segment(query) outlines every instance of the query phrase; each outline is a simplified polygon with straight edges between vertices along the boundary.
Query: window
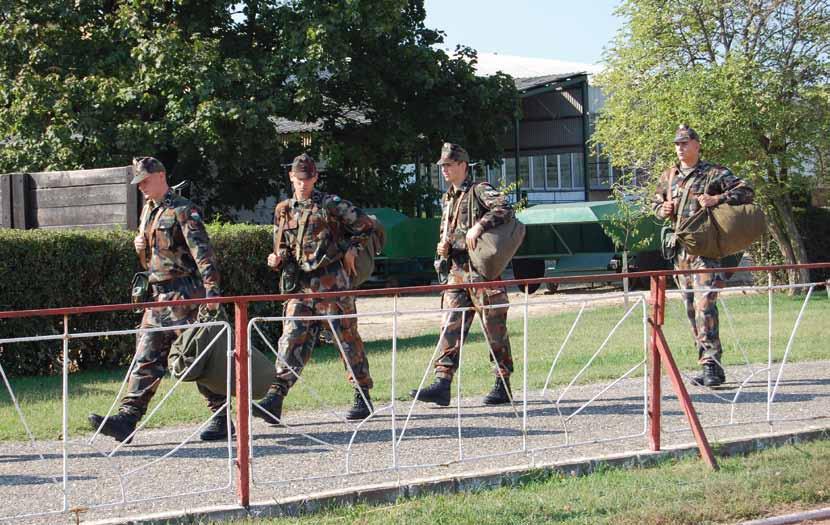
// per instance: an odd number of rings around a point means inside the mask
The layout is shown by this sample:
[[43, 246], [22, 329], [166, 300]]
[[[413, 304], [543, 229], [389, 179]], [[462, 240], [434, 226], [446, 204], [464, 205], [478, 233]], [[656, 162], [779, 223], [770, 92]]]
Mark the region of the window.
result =
[[530, 157], [519, 157], [519, 170], [520, 188], [526, 190], [531, 186]]
[[535, 156], [531, 158], [531, 187], [534, 189], [547, 189], [545, 173], [546, 168], [544, 156]]
[[571, 173], [573, 182], [572, 187], [575, 188], [584, 188], [584, 180], [583, 161], [584, 157], [582, 153], [570, 153], [571, 161]]
[[561, 186], [560, 173], [559, 168], [558, 155], [548, 155], [545, 157], [546, 179], [545, 185], [547, 189], [559, 189]]
[[560, 187], [563, 189], [573, 189], [571, 154], [563, 154], [558, 156], [560, 176]]
[[503, 160], [504, 172], [504, 177], [505, 185], [510, 185], [514, 183], [516, 179], [515, 158], [507, 158]]

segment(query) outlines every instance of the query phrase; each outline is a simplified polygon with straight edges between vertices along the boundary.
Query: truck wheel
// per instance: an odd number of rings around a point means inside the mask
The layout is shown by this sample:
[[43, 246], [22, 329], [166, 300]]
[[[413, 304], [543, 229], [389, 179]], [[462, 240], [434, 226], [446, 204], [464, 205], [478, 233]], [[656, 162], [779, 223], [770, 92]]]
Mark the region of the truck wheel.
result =
[[546, 288], [548, 292], [553, 293], [557, 292], [559, 287], [559, 283], [549, 282], [545, 284]]
[[[524, 279], [544, 277], [545, 267], [545, 263], [544, 259], [514, 259], [512, 262], [513, 274], [516, 279]], [[519, 284], [519, 289], [524, 292], [525, 290], [529, 294], [533, 293], [540, 287], [539, 282], [525, 286]]]

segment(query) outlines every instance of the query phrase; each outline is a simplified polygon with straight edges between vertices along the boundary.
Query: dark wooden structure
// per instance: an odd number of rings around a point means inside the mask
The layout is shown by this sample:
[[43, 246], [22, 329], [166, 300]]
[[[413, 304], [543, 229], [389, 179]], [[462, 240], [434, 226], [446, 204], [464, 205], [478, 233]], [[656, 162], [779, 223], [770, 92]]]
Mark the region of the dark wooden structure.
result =
[[14, 173], [0, 175], [0, 227], [23, 229], [44, 228], [59, 229], [118, 228], [137, 229], [142, 201], [142, 197], [136, 186], [130, 184], [132, 167], [121, 167], [85, 170], [31, 173]]

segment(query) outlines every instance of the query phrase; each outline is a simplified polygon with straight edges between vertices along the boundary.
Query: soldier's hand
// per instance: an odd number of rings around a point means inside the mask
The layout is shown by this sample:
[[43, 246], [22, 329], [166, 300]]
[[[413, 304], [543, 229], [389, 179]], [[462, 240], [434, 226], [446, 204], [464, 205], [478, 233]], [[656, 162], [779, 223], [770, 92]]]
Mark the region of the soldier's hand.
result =
[[343, 259], [343, 265], [348, 275], [352, 276], [356, 275], [356, 269], [355, 262], [357, 254], [355, 247], [350, 247], [345, 253]]
[[674, 206], [673, 202], [669, 200], [664, 202], [661, 207], [661, 213], [665, 219], [666, 218], [671, 217], [674, 213]]
[[437, 244], [436, 252], [437, 251], [438, 256], [445, 257], [449, 256], [450, 250], [450, 243], [446, 241], [442, 241]]
[[139, 234], [134, 239], [134, 245], [136, 252], [141, 252], [145, 250], [146, 246], [146, 240], [144, 236], [145, 235]]
[[473, 227], [469, 229], [466, 235], [466, 242], [469, 248], [470, 249], [474, 249], [476, 246], [478, 238], [481, 236], [484, 230], [480, 223], [476, 223]]
[[281, 262], [281, 257], [274, 253], [270, 253], [267, 259], [267, 265], [271, 268], [275, 270], [280, 268]]
[[704, 207], [712, 207], [720, 204], [720, 197], [706, 194], [700, 194], [697, 198], [700, 205]]

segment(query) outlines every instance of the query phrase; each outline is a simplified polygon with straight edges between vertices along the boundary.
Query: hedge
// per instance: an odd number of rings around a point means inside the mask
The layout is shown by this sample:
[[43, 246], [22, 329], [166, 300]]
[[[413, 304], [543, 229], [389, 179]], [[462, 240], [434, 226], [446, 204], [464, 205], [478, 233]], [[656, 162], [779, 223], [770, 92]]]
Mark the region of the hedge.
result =
[[[127, 303], [132, 275], [140, 270], [132, 245], [135, 232], [123, 230], [108, 231], [92, 230], [22, 230], [0, 229], [0, 310], [14, 310]], [[208, 229], [218, 260], [222, 277], [222, 288], [225, 295], [277, 293], [276, 274], [268, 270], [265, 261], [271, 250], [271, 228], [267, 226], [237, 225], [209, 225]], [[72, 370], [129, 365], [134, 351], [135, 337], [115, 336], [78, 339], [70, 342], [70, 359]], [[61, 342], [17, 343], [0, 346], [0, 363], [9, 375], [34, 375], [59, 373], [61, 369]], [[141, 314], [130, 312], [113, 313], [76, 316], [70, 318], [70, 332], [93, 332], [138, 326]], [[62, 318], [50, 317], [0, 321], [0, 338], [55, 334], [63, 333]], [[274, 314], [279, 306], [270, 302], [251, 305], [251, 315]]]

